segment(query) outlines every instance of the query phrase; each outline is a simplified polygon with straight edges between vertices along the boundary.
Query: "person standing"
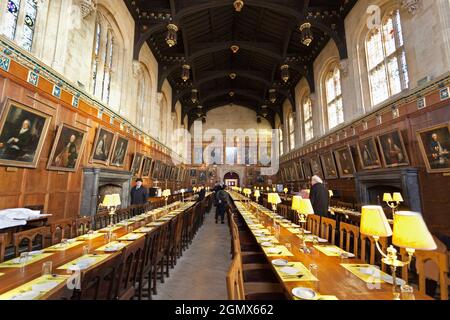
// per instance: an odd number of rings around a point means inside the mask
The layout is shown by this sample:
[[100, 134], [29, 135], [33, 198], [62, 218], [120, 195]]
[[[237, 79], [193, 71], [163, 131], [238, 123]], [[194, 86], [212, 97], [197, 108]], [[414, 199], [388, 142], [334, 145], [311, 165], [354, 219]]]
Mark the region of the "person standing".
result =
[[312, 186], [309, 197], [313, 208], [316, 215], [323, 217], [328, 214], [329, 204], [329, 193], [327, 188], [324, 184], [321, 178], [317, 176], [313, 176], [311, 179]]
[[215, 196], [216, 198], [216, 209], [215, 222], [217, 225], [219, 218], [221, 219], [221, 223], [224, 224], [224, 222], [226, 210], [228, 206], [228, 194], [224, 189], [226, 188], [222, 187], [221, 190], [217, 191]]
[[198, 193], [198, 197], [197, 202], [200, 202], [204, 200], [206, 195], [206, 191], [205, 187], [201, 187], [200, 191]]
[[131, 205], [136, 205], [143, 204], [147, 203], [148, 192], [146, 188], [143, 185], [143, 181], [139, 177], [136, 181], [136, 185], [131, 189]]

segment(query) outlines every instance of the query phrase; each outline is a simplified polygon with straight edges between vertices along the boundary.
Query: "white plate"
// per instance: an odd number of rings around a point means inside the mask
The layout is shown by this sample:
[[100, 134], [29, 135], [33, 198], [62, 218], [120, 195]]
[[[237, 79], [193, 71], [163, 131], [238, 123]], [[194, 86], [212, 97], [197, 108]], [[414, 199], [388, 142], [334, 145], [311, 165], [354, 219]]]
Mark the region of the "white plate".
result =
[[283, 251], [278, 248], [268, 248], [267, 251], [270, 254], [281, 254], [282, 252]]
[[340, 255], [344, 258], [349, 258], [347, 259], [354, 258], [355, 258], [355, 254], [348, 252], [344, 252]]
[[280, 269], [280, 273], [281, 272], [288, 275], [299, 275], [301, 271], [300, 269], [292, 267], [284, 267]]
[[292, 289], [292, 294], [298, 298], [305, 300], [316, 300], [318, 297], [317, 293], [313, 290], [309, 288], [299, 287]]
[[306, 230], [302, 231], [305, 233], [303, 234], [310, 234], [313, 232]]
[[273, 247], [273, 243], [271, 242], [264, 242], [260, 244], [263, 246], [266, 247]]
[[318, 240], [319, 243], [327, 243], [328, 241], [326, 239], [320, 238]]
[[289, 262], [287, 260], [281, 259], [274, 259], [276, 260], [272, 260], [272, 264], [276, 266], [286, 266]]
[[269, 241], [273, 240], [269, 237], [267, 237], [264, 236], [259, 238], [260, 240], [261, 241], [265, 241], [263, 242], [267, 241]]
[[32, 291], [43, 292], [49, 291], [54, 288], [58, 286], [60, 284], [56, 281], [50, 281], [40, 284], [36, 284], [32, 286]]

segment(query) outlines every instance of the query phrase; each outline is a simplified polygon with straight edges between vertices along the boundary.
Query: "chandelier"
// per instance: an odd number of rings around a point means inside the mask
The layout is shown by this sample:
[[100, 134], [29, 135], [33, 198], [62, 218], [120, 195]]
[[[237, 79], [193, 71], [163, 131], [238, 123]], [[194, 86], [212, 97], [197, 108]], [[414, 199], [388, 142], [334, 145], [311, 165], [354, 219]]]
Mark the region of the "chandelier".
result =
[[191, 99], [192, 103], [196, 104], [198, 101], [198, 90], [196, 89], [192, 89], [191, 94]]
[[305, 23], [300, 26], [301, 37], [301, 41], [305, 46], [309, 46], [312, 42], [314, 38], [311, 29], [311, 24], [309, 23]]
[[191, 67], [190, 66], [185, 64], [185, 65], [182, 66], [182, 72], [181, 77], [185, 83], [188, 79], [189, 81], [190, 75], [190, 71]]
[[233, 5], [235, 9], [237, 12], [241, 12], [242, 9], [244, 5], [244, 1], [242, 0], [235, 0]]
[[286, 63], [285, 65], [282, 65], [280, 69], [281, 69], [281, 78], [285, 83], [289, 81], [290, 77], [289, 71], [289, 67]]
[[177, 43], [177, 37], [178, 27], [174, 24], [170, 23], [172, 24], [168, 24], [167, 27], [166, 43], [171, 47], [175, 46]]

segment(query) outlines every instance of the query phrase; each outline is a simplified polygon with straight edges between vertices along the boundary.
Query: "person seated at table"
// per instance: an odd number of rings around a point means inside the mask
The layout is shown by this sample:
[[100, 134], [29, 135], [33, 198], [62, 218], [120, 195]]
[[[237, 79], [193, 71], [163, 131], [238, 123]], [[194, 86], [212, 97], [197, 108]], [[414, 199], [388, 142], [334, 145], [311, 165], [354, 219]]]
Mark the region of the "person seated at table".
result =
[[311, 184], [312, 186], [309, 197], [311, 201], [312, 206], [316, 215], [323, 217], [327, 215], [329, 207], [329, 192], [327, 188], [324, 184], [322, 179], [316, 175], [311, 178]]
[[131, 190], [131, 204], [134, 205], [144, 204], [147, 203], [148, 193], [147, 189], [143, 186], [143, 180], [139, 178], [136, 180], [136, 184]]

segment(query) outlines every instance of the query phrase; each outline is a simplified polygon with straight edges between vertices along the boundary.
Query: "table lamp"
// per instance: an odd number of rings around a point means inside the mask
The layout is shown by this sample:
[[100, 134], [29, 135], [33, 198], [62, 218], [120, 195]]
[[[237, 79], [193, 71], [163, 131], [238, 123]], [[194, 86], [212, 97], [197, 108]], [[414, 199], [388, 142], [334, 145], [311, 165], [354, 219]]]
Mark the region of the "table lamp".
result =
[[258, 202], [258, 200], [261, 195], [259, 190], [257, 188], [254, 192], [254, 196], [256, 200], [257, 204]]
[[400, 204], [400, 203], [404, 202], [402, 195], [398, 192], [392, 194], [388, 193], [384, 193], [383, 198], [383, 202], [386, 202], [388, 206], [392, 209], [392, 213], [394, 217], [394, 215], [396, 210]]
[[292, 200], [292, 210], [298, 211], [297, 212], [299, 216], [299, 221], [303, 228], [304, 228], [304, 224], [307, 222], [306, 217], [309, 215], [314, 214], [314, 211], [310, 200], [308, 199], [304, 199], [300, 196], [294, 196]]
[[192, 189], [194, 193], [196, 193], [198, 189], [196, 188], [198, 187], [193, 187], [193, 189]]
[[[362, 210], [360, 229], [360, 233], [366, 235], [371, 236], [375, 241], [377, 249], [383, 257], [382, 262], [391, 268], [393, 280], [393, 293], [395, 301], [399, 299], [400, 294], [396, 292], [397, 281], [396, 278], [396, 271], [397, 267], [408, 267], [416, 250], [422, 250], [431, 251], [436, 249], [437, 247], [420, 213], [406, 211], [394, 213], [394, 232], [391, 228], [384, 212], [381, 206], [364, 206]], [[389, 237], [392, 236], [392, 244], [387, 250], [387, 255], [382, 251], [379, 244], [380, 237]], [[408, 256], [407, 261], [398, 260], [397, 251], [393, 245], [406, 249]]]
[[120, 196], [119, 194], [113, 194], [109, 195], [105, 195], [104, 200], [103, 198], [102, 206], [107, 207], [109, 211], [110, 219], [110, 227], [112, 227], [113, 223], [113, 217], [116, 211], [117, 207], [121, 205], [121, 201]]
[[288, 188], [284, 188], [284, 190], [283, 190], [285, 194], [285, 198], [286, 197], [289, 190]]
[[165, 189], [162, 194], [162, 195], [165, 199], [165, 206], [167, 207], [168, 198], [171, 194], [171, 193], [170, 189]]
[[276, 208], [277, 204], [281, 203], [282, 202], [278, 193], [269, 193], [268, 196], [268, 203], [272, 204], [272, 208], [274, 212], [276, 212]]
[[186, 190], [185, 189], [181, 189], [180, 191], [182, 195], [182, 202], [184, 202], [184, 194]]
[[331, 199], [334, 195], [333, 191], [331, 190], [329, 190], [329, 196]]
[[269, 192], [270, 190], [270, 188], [268, 187], [266, 187], [266, 191]]

